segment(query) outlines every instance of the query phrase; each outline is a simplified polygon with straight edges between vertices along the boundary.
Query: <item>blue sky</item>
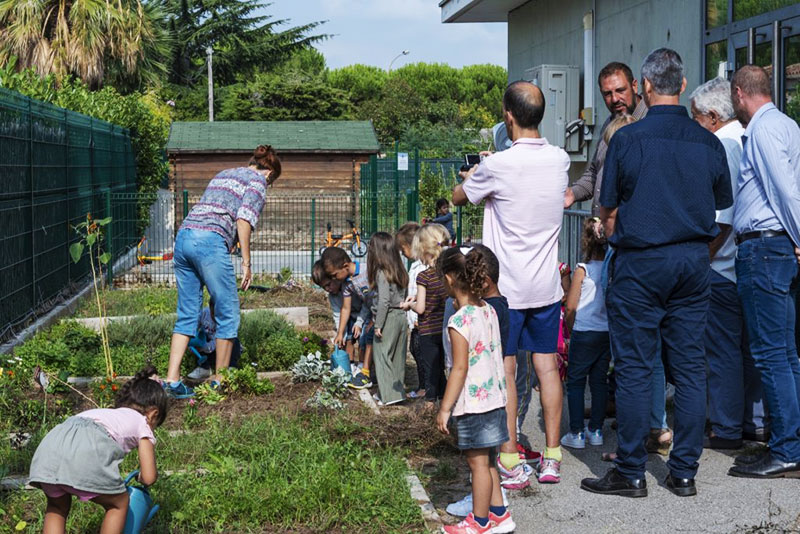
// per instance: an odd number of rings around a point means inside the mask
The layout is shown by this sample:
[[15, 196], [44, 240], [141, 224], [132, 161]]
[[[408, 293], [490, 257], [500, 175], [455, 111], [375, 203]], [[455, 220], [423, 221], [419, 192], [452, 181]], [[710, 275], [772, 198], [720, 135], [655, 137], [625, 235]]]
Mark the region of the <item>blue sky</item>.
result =
[[440, 62], [456, 67], [473, 64], [492, 63], [506, 67], [507, 50], [506, 23], [468, 24], [442, 24], [437, 0], [273, 0], [272, 5], [267, 8], [267, 13], [279, 19], [290, 19], [290, 24], [297, 25], [320, 20], [328, 20], [320, 29], [320, 33], [335, 34], [332, 38], [319, 44], [317, 48], [323, 53], [330, 69], [360, 62], [388, 69], [390, 61], [405, 48], [411, 53], [395, 61], [393, 69], [407, 62]]

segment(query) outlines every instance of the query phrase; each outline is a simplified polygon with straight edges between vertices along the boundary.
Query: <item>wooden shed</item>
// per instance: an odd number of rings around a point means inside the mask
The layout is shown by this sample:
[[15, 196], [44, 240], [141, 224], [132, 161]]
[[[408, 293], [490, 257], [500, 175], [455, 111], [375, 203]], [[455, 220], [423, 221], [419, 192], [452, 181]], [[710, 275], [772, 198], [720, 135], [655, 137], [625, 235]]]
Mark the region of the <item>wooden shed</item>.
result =
[[262, 122], [220, 121], [214, 122], [173, 122], [167, 147], [171, 172], [170, 189], [177, 192], [188, 190], [190, 195], [201, 195], [212, 177], [223, 169], [247, 165], [254, 148], [260, 144], [273, 145], [282, 161], [282, 176], [274, 185], [275, 192], [313, 195], [357, 192], [360, 163], [368, 161], [370, 155], [379, 153], [379, 144], [371, 121], [266, 121]]

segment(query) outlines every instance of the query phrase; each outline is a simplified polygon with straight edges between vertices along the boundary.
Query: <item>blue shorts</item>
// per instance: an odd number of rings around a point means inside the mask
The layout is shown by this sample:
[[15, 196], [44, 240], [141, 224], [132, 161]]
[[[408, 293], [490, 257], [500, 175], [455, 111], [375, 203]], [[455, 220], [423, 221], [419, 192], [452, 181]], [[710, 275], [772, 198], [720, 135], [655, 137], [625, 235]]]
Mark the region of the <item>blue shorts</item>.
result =
[[500, 408], [487, 412], [475, 414], [466, 414], [454, 417], [454, 423], [457, 435], [457, 445], [460, 450], [480, 449], [497, 447], [509, 440], [506, 409]]
[[372, 345], [374, 340], [374, 323], [370, 323], [369, 328], [362, 328], [362, 332], [358, 339], [359, 348], [363, 350], [368, 345]]
[[237, 281], [229, 251], [224, 238], [215, 232], [191, 229], [180, 229], [176, 237], [174, 251], [174, 269], [178, 293], [177, 318], [173, 332], [191, 337], [195, 336], [203, 302], [203, 288], [206, 287], [214, 303], [214, 314], [217, 326], [216, 337], [220, 339], [233, 339], [237, 337], [240, 319], [239, 299], [237, 289]]
[[557, 353], [561, 302], [558, 301], [548, 306], [521, 310], [509, 309], [509, 329], [508, 346], [505, 351], [508, 354], [516, 354], [521, 350], [544, 354]]

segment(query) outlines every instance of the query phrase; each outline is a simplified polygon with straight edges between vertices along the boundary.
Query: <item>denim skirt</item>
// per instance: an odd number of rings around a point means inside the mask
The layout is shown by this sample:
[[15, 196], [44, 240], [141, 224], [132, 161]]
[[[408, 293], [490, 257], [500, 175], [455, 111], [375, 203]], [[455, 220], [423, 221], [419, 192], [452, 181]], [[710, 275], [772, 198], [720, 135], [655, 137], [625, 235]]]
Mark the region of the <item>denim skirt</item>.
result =
[[457, 445], [460, 450], [465, 450], [497, 447], [509, 440], [507, 424], [507, 416], [505, 408], [500, 408], [487, 412], [475, 414], [466, 414], [454, 417], [454, 423], [457, 435]]

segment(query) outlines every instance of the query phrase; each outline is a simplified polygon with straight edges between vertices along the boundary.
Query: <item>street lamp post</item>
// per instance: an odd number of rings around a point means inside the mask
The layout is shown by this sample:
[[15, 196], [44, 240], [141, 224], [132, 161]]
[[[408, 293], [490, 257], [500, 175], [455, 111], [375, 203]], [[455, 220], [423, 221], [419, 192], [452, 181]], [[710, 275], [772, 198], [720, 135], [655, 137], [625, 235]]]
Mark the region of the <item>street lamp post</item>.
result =
[[394, 61], [395, 61], [401, 57], [409, 54], [411, 52], [408, 50], [404, 50], [399, 54], [393, 58], [389, 65], [388, 71], [390, 74]]
[[208, 70], [208, 95], [209, 117], [209, 122], [214, 122], [213, 81], [212, 62], [213, 50], [211, 46], [206, 47]]

